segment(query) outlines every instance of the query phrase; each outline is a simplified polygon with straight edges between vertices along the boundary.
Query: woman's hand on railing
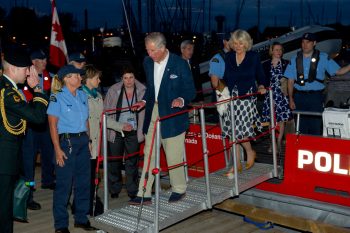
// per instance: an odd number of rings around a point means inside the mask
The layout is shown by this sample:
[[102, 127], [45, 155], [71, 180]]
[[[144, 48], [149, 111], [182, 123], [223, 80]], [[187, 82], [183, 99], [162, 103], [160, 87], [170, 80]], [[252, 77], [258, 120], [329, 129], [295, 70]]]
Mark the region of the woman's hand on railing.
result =
[[295, 110], [296, 108], [296, 106], [293, 98], [289, 98], [289, 105], [291, 110]]
[[262, 85], [261, 84], [258, 88], [258, 92], [261, 94], [265, 94], [266, 92], [266, 90], [264, 86]]

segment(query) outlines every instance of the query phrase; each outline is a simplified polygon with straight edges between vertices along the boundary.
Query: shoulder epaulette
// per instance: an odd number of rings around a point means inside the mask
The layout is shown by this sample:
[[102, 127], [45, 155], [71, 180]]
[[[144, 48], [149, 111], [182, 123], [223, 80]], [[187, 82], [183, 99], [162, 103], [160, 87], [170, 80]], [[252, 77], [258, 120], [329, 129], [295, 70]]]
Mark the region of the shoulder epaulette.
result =
[[48, 101], [41, 97], [36, 96], [36, 97], [33, 98], [33, 102], [40, 102], [44, 104], [46, 107], [48, 105]]
[[[5, 106], [5, 92], [6, 88], [5, 88], [1, 90], [0, 97], [0, 110], [2, 118], [3, 123], [6, 130], [10, 133], [14, 135], [18, 135], [22, 134], [26, 130], [26, 126], [27, 124], [26, 120], [20, 119], [20, 122], [16, 125], [11, 125], [7, 118]], [[16, 89], [12, 88], [13, 91], [12, 91], [6, 95], [13, 95], [14, 101], [17, 102], [23, 101], [24, 99], [22, 95]]]

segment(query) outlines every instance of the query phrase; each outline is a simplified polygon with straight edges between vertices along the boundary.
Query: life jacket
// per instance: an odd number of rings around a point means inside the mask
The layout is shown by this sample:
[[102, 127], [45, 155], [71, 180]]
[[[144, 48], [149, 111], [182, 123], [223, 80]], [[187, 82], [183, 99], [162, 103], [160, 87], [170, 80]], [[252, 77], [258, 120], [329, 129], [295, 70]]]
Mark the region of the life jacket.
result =
[[[51, 78], [49, 72], [46, 70], [44, 70], [42, 74], [43, 78], [43, 90], [45, 94], [50, 95], [51, 85]], [[23, 88], [23, 92], [26, 98], [26, 101], [29, 102], [33, 99], [33, 91], [26, 83]]]
[[315, 49], [311, 57], [310, 66], [308, 77], [306, 80], [304, 74], [303, 59], [303, 55], [302, 51], [300, 51], [297, 53], [296, 64], [297, 72], [297, 76], [296, 83], [301, 86], [304, 86], [306, 81], [307, 82], [312, 83], [312, 82], [317, 81], [321, 83], [325, 82], [324, 81], [316, 78], [317, 67], [320, 57], [320, 51]]

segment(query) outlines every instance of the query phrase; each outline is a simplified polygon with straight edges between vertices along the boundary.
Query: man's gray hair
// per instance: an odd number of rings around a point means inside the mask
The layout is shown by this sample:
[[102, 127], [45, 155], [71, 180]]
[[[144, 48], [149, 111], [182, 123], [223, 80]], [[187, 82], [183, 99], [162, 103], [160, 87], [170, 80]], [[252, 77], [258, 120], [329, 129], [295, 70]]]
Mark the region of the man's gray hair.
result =
[[182, 49], [186, 48], [187, 45], [194, 45], [194, 44], [192, 40], [186, 40], [182, 41], [182, 42], [180, 46], [180, 49]]
[[145, 38], [145, 44], [150, 43], [148, 42], [154, 43], [157, 48], [166, 47], [166, 41], [165, 37], [162, 33], [158, 32], [150, 32]]

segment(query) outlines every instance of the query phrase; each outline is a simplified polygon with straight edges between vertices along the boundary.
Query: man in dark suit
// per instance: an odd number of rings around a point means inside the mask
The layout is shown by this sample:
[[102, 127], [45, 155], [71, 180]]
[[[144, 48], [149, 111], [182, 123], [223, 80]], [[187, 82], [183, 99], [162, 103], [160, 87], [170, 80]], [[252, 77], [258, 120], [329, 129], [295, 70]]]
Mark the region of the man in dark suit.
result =
[[194, 42], [191, 40], [183, 40], [180, 46], [181, 54], [182, 58], [187, 61], [188, 64], [192, 73], [193, 78], [195, 87], [196, 89], [196, 96], [193, 102], [197, 102], [205, 100], [204, 99], [202, 87], [202, 81], [203, 81], [200, 75], [200, 69], [199, 64], [193, 58], [193, 57], [195, 46]]
[[[139, 109], [145, 107], [145, 119], [143, 128], [143, 132], [146, 134], [144, 152], [144, 165], [138, 191], [137, 197], [129, 201], [129, 204], [136, 205], [140, 204], [143, 196], [143, 204], [151, 204], [151, 192], [154, 179], [152, 172], [153, 167], [154, 169], [155, 148], [154, 144], [152, 155], [149, 154], [151, 149], [152, 137], [154, 130], [154, 124], [157, 118], [177, 113], [186, 109], [186, 107], [195, 96], [195, 89], [191, 72], [187, 62], [180, 57], [169, 52], [166, 47], [166, 41], [164, 35], [158, 32], [154, 32], [147, 35], [145, 42], [146, 49], [149, 56], [144, 59], [144, 66], [147, 82], [147, 87], [145, 95], [142, 101], [136, 103], [133, 107]], [[167, 163], [169, 167], [179, 164], [183, 162], [185, 132], [189, 125], [187, 112], [161, 121], [161, 142], [166, 155]], [[183, 165], [169, 171], [170, 181], [172, 188], [172, 193], [169, 199], [169, 203], [178, 201], [185, 197], [187, 185]], [[143, 189], [146, 171], [148, 174], [148, 179], [145, 193]], [[150, 155], [151, 157], [149, 170], [147, 171], [148, 159]]]
[[[5, 52], [3, 63], [4, 72], [0, 79], [0, 143], [1, 153], [0, 157], [1, 161], [0, 166], [0, 181], [1, 185], [0, 192], [0, 233], [13, 233], [13, 197], [14, 187], [19, 170], [20, 162], [20, 154], [22, 137], [26, 129], [27, 121], [36, 123], [40, 123], [45, 120], [47, 103], [48, 105], [47, 97], [43, 94], [41, 89], [38, 85], [38, 77], [33, 67], [28, 68], [32, 64], [26, 51], [20, 48]], [[26, 82], [26, 79], [29, 86], [34, 89], [34, 96], [32, 104], [26, 103], [22, 94], [18, 91], [17, 84]]]

